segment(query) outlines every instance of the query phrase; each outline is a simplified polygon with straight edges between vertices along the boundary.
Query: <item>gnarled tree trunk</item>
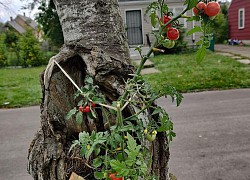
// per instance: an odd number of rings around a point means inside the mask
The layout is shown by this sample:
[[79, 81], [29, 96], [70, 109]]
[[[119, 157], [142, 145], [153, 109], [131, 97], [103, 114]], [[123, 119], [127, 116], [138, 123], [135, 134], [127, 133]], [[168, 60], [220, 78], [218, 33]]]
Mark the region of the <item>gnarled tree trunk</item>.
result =
[[[129, 52], [122, 20], [120, 14], [117, 0], [54, 0], [64, 34], [65, 44], [57, 55], [51, 58], [46, 70], [41, 76], [41, 82], [43, 93], [41, 108], [41, 128], [36, 135], [30, 146], [28, 158], [28, 170], [34, 179], [45, 180], [61, 180], [68, 179], [72, 171], [78, 172], [83, 176], [87, 175], [92, 172], [88, 167], [84, 166], [84, 162], [77, 162], [72, 160], [68, 154], [68, 149], [73, 139], [78, 137], [79, 132], [84, 131], [103, 131], [105, 120], [100, 111], [94, 122], [89, 120], [87, 116], [83, 116], [83, 122], [81, 126], [77, 125], [73, 118], [65, 122], [65, 116], [69, 110], [75, 107], [77, 102], [74, 99], [74, 94], [77, 90], [69, 80], [55, 64], [55, 61], [60, 64], [76, 83], [80, 87], [84, 85], [84, 79], [87, 74], [94, 78], [94, 83], [99, 86], [102, 92], [110, 102], [115, 101], [124, 91], [124, 79], [126, 80], [130, 74], [134, 72], [134, 68], [130, 65]], [[153, 145], [153, 164], [151, 169], [163, 180], [168, 179], [168, 168], [169, 152], [165, 146], [167, 139], [164, 135], [158, 133], [157, 138]], [[129, 111], [125, 113], [132, 113], [133, 109]]]

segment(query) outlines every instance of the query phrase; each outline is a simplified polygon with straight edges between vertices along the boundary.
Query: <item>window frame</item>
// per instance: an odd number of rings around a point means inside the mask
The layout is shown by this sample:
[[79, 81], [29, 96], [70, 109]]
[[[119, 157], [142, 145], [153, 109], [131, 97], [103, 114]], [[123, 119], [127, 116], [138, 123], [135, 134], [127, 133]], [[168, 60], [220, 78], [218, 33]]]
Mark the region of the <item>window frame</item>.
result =
[[[242, 8], [238, 9], [238, 29], [244, 29], [245, 27], [245, 8]], [[241, 21], [242, 19], [242, 23], [241, 25]], [[242, 12], [242, 17], [241, 15]]]

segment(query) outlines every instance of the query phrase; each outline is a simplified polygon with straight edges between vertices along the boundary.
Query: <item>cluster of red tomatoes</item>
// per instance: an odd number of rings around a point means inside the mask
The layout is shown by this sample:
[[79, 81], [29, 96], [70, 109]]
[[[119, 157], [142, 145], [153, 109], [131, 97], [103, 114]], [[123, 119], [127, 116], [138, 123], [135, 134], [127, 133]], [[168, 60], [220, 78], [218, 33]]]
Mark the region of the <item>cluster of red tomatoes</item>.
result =
[[[79, 109], [79, 112], [88, 113], [91, 111], [90, 106], [88, 105], [84, 106], [86, 107], [80, 106], [79, 107], [78, 111]], [[95, 103], [92, 102], [91, 105], [92, 109], [93, 108], [96, 106]]]
[[[169, 24], [166, 26], [167, 30], [167, 37], [168, 39], [173, 41], [178, 39], [179, 37], [179, 30], [176, 28], [171, 27], [172, 25], [173, 24]], [[166, 24], [168, 22], [171, 20], [171, 17], [167, 15], [165, 15], [164, 14], [163, 19], [164, 20], [160, 19], [162, 23]]]
[[195, 8], [193, 8], [194, 15], [200, 15], [204, 13], [205, 14], [210, 17], [216, 16], [220, 11], [220, 6], [218, 2], [212, 1], [207, 3], [207, 4], [201, 1], [201, 2], [198, 3]]
[[[168, 24], [166, 27], [166, 29], [167, 39], [164, 41], [163, 46], [169, 48], [170, 48], [174, 47], [175, 43], [174, 41], [178, 39], [180, 34], [178, 29], [170, 26], [172, 26], [172, 24]], [[161, 17], [160, 21], [164, 24], [165, 24], [169, 22], [172, 18], [170, 16], [166, 15], [163, 16], [163, 21]]]

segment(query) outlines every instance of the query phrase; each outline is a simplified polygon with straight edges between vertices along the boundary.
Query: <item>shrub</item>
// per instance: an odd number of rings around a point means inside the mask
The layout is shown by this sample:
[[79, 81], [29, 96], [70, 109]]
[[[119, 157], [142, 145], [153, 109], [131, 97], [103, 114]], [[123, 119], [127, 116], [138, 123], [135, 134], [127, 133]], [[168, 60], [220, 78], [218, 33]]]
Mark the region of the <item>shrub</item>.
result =
[[7, 58], [6, 51], [6, 47], [4, 43], [4, 35], [2, 34], [0, 34], [0, 67], [6, 66], [7, 64]]
[[38, 40], [36, 39], [31, 30], [27, 30], [20, 38], [18, 44], [20, 51], [21, 64], [23, 67], [34, 66], [38, 66], [42, 65], [42, 59], [40, 47]]

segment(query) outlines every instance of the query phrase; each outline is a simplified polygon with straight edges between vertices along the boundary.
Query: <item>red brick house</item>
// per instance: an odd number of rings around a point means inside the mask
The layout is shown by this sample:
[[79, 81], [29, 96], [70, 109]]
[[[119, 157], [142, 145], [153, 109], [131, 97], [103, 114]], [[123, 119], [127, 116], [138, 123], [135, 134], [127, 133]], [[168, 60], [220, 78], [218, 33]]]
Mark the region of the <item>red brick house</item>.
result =
[[229, 32], [229, 39], [238, 40], [242, 41], [245, 44], [250, 44], [250, 4], [249, 0], [232, 0], [232, 1], [229, 7], [228, 12]]

